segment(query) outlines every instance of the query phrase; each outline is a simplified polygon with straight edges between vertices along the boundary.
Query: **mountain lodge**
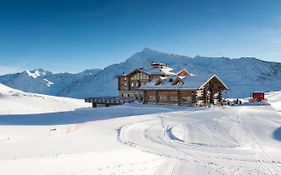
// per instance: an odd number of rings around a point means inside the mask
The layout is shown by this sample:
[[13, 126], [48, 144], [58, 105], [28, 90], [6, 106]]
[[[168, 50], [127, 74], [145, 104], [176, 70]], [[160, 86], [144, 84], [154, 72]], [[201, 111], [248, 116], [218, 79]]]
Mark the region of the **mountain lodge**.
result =
[[228, 90], [228, 88], [217, 75], [194, 75], [185, 69], [181, 69], [177, 70], [171, 68], [166, 64], [161, 63], [157, 63], [151, 62], [150, 68], [146, 69], [142, 68], [136, 69], [126, 74], [118, 75], [118, 86], [119, 96], [121, 99], [141, 101], [145, 104], [149, 103], [156, 104], [172, 104], [194, 106], [204, 106], [210, 104], [219, 104], [222, 99], [222, 92]]

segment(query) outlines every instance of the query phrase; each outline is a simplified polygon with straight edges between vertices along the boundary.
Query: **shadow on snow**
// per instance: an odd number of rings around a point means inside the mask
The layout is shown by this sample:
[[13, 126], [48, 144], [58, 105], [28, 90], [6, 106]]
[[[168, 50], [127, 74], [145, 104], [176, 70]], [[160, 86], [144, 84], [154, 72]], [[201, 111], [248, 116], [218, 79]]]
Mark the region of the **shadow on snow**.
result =
[[277, 128], [273, 133], [273, 136], [276, 140], [281, 141], [281, 127]]
[[144, 105], [140, 106], [123, 105], [121, 106], [116, 106], [96, 108], [81, 108], [74, 111], [61, 112], [53, 113], [29, 114], [5, 115], [0, 115], [0, 125], [60, 125], [80, 123], [91, 121], [102, 120], [116, 118], [126, 117], [136, 115], [140, 115], [157, 113], [162, 112], [169, 112], [174, 111], [185, 110], [188, 108], [172, 106], [167, 107], [167, 106], [160, 107]]

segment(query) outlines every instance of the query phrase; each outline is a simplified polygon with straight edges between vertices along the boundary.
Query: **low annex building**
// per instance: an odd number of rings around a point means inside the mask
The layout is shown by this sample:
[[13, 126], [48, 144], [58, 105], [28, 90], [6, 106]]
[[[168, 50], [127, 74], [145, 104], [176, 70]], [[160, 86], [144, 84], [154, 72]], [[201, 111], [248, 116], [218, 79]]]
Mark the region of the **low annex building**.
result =
[[228, 88], [217, 75], [194, 75], [185, 69], [177, 70], [170, 68], [165, 64], [161, 63], [156, 63], [152, 62], [149, 69], [138, 68], [127, 74], [123, 74], [118, 76], [118, 85], [119, 97], [125, 99], [132, 100], [136, 100], [144, 103], [163, 104], [168, 104], [187, 105], [191, 106], [195, 105], [202, 106], [210, 104], [219, 104], [222, 99], [222, 92], [228, 90]]

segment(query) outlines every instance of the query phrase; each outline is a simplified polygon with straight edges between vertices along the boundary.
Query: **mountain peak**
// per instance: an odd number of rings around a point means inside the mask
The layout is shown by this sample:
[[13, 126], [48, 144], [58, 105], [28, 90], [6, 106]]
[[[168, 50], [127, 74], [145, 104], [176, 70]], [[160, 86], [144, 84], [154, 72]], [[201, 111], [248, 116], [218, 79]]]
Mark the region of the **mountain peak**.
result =
[[259, 60], [257, 58], [253, 57], [242, 57], [238, 59], [242, 60]]
[[137, 53], [137, 54], [140, 53], [138, 54], [149, 55], [156, 55], [169, 54], [164, 52], [163, 52], [153, 49], [146, 47], [145, 48], [144, 47], [142, 51]]
[[51, 71], [46, 70], [42, 68], [36, 68], [38, 69], [31, 70], [31, 72], [35, 72], [45, 75], [51, 73]]
[[102, 70], [103, 69], [94, 68], [96, 69], [87, 69], [79, 73], [79, 74], [90, 75], [94, 75], [98, 72]]
[[143, 49], [141, 52], [160, 52], [147, 47], [146, 47], [144, 48]]
[[35, 79], [42, 76], [46, 76], [48, 74], [53, 74], [49, 71], [45, 70], [41, 68], [37, 68], [39, 69], [27, 70], [26, 70], [22, 73], [24, 73], [31, 77]]

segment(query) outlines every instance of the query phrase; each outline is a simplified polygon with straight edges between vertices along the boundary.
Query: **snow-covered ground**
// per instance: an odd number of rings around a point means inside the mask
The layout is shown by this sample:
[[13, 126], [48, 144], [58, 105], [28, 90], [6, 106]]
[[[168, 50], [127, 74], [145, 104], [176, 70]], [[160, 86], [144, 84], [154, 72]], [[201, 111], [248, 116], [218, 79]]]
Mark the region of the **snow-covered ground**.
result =
[[0, 114], [25, 114], [44, 113], [55, 112], [70, 111], [74, 110], [78, 108], [86, 107], [90, 107], [90, 104], [85, 103], [83, 102], [85, 101], [76, 99], [61, 97], [57, 97], [45, 95], [30, 93], [25, 92], [18, 90], [13, 89], [4, 85], [0, 84]]
[[[88, 104], [81, 103], [73, 99], [44, 96], [45, 103], [38, 103], [36, 94], [22, 95], [12, 95], [17, 93], [26, 94], [20, 91], [11, 93], [9, 88], [2, 86], [0, 90], [0, 141], [0, 174], [7, 175], [45, 175], [62, 175], [66, 174], [89, 175], [109, 174], [122, 175], [150, 175], [215, 174], [281, 174], [281, 116], [269, 105], [247, 106], [247, 105], [227, 107], [198, 108], [169, 106], [159, 106], [135, 104], [93, 109], [87, 107]], [[281, 94], [268, 97], [270, 103], [280, 104]], [[20, 104], [21, 108], [13, 108], [9, 104]], [[26, 110], [30, 105], [37, 105], [35, 109]]]
[[232, 107], [224, 109], [211, 109], [194, 112], [195, 111], [185, 112], [181, 111], [164, 114], [153, 120], [140, 122], [126, 125], [122, 127], [120, 137], [124, 144], [133, 145], [142, 150], [165, 156], [170, 158], [159, 169], [159, 174], [185, 174], [181, 172], [188, 174], [281, 174], [280, 132], [281, 118], [270, 106], [244, 106], [242, 107]]
[[266, 93], [266, 97], [270, 103], [272, 107], [276, 110], [281, 114], [281, 91], [276, 91], [272, 92]]

